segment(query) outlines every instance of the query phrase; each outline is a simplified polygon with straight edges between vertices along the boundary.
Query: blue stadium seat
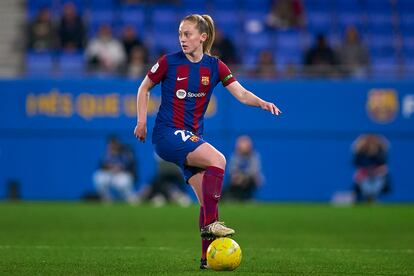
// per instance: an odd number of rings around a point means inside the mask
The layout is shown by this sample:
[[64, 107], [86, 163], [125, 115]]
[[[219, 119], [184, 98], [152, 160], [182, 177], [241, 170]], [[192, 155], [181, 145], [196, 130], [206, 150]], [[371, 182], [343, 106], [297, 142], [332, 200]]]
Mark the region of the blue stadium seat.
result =
[[387, 12], [383, 13], [369, 13], [368, 18], [367, 31], [372, 33], [379, 34], [391, 34], [393, 31], [393, 26], [392, 17], [390, 12]]
[[81, 76], [84, 74], [85, 69], [85, 65], [84, 56], [82, 52], [75, 52], [71, 53], [67, 52], [62, 52], [59, 56], [58, 61], [59, 67], [59, 71], [60, 75], [64, 77]]
[[284, 50], [301, 51], [302, 48], [303, 50], [304, 44], [304, 37], [299, 32], [295, 31], [279, 31], [277, 34], [277, 44], [276, 42], [277, 47], [276, 48], [283, 51]]
[[363, 0], [364, 7], [367, 13], [370, 14], [368, 13], [387, 12], [391, 12], [392, 8], [391, 1], [389, 0]]
[[398, 74], [398, 63], [394, 55], [387, 55], [389, 56], [375, 57], [375, 56], [371, 58], [371, 76], [374, 78], [384, 79], [385, 78], [393, 78], [397, 76]]
[[360, 13], [362, 8], [361, 1], [362, 0], [336, 0], [335, 7], [337, 14], [340, 14], [345, 12], [348, 13]]
[[115, 15], [113, 11], [95, 10], [90, 10], [88, 16], [88, 21], [87, 19], [88, 25], [88, 36], [93, 38], [96, 34], [100, 26], [105, 25], [109, 25], [114, 28], [115, 19]]
[[414, 1], [410, 0], [398, 0], [397, 2], [397, 6], [400, 12], [403, 13], [413, 13], [414, 11]]
[[118, 27], [121, 31], [123, 27], [128, 26], [133, 26], [140, 35], [146, 34], [145, 33], [145, 13], [143, 9], [141, 9], [121, 8], [119, 12], [119, 14]]
[[400, 26], [403, 36], [408, 35], [413, 35], [414, 33], [414, 12], [410, 13], [402, 13], [400, 18], [401, 22], [400, 20], [401, 25]]
[[233, 10], [239, 7], [240, 5], [240, 1], [236, 0], [211, 0], [211, 2], [209, 2], [211, 10]]
[[52, 52], [27, 52], [25, 62], [26, 60], [26, 74], [30, 76], [48, 76], [54, 73], [55, 71], [55, 67], [54, 56]]
[[153, 52], [154, 51], [153, 55], [161, 51], [164, 51], [168, 53], [172, 53], [181, 50], [179, 42], [178, 35], [176, 32], [166, 32], [164, 33], [153, 30], [151, 37], [150, 45], [152, 49]]
[[272, 1], [268, 0], [259, 0], [261, 1], [253, 0], [242, 0], [244, 1], [240, 1], [243, 9], [247, 11], [256, 12], [260, 12], [266, 14], [271, 10], [271, 7]]
[[262, 32], [264, 33], [252, 34], [246, 34], [245, 37], [246, 38], [245, 45], [248, 50], [257, 51], [258, 51], [266, 49], [271, 49], [275, 47], [275, 43], [273, 43], [272, 38], [270, 34], [266, 32]]
[[385, 35], [369, 34], [371, 35], [366, 35], [364, 38], [364, 43], [368, 46], [371, 56], [380, 56], [394, 55], [395, 51], [394, 45], [395, 43], [394, 36], [392, 35]]
[[55, 13], [56, 8], [56, 4], [54, 0], [28, 0], [27, 3], [27, 11], [26, 9], [27, 17], [30, 21], [31, 20], [35, 18], [40, 10], [44, 8], [48, 8], [51, 12], [53, 17], [57, 17], [56, 11]]
[[308, 30], [312, 33], [327, 32], [328, 32], [333, 28], [333, 24], [334, 22], [332, 13], [316, 12], [309, 12], [307, 15], [308, 22], [307, 25]]
[[338, 26], [341, 31], [345, 30], [346, 27], [351, 25], [354, 26], [360, 30], [363, 28], [364, 22], [362, 14], [358, 13], [339, 13], [336, 18], [337, 18]]
[[178, 11], [174, 9], [162, 8], [156, 8], [152, 11], [151, 18], [151, 25], [154, 31], [169, 33], [173, 33], [177, 36], [180, 18], [179, 13]]
[[336, 1], [317, 0], [305, 0], [303, 1], [305, 8], [305, 10], [308, 12], [325, 13], [329, 13], [333, 12], [335, 7], [334, 2]]
[[110, 11], [115, 9], [117, 0], [88, 0], [88, 8], [91, 10], [103, 10]]
[[185, 16], [189, 14], [197, 13], [202, 14], [206, 14], [207, 12], [207, 0], [195, 0], [197, 1], [191, 0], [181, 0], [181, 9], [185, 11]]
[[212, 16], [215, 22], [216, 27], [222, 30], [226, 35], [231, 37], [232, 38], [233, 38], [240, 33], [241, 29], [240, 19], [239, 21], [240, 15], [236, 12], [229, 12], [217, 11], [212, 13]]

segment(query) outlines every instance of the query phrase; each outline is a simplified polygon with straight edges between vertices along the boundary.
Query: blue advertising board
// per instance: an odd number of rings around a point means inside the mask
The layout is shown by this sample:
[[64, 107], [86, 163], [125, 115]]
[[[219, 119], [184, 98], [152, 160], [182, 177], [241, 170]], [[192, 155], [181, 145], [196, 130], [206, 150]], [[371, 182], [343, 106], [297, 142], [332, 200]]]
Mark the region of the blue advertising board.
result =
[[[389, 164], [393, 182], [393, 192], [384, 200], [393, 201], [414, 201], [414, 182], [411, 172], [414, 162], [414, 81], [321, 81], [317, 80], [285, 81], [270, 81], [242, 80], [243, 85], [261, 97], [274, 102], [284, 112], [279, 118], [258, 109], [242, 105], [218, 84], [208, 110], [205, 125], [205, 138], [225, 154], [228, 160], [234, 148], [234, 142], [239, 135], [246, 134], [251, 136], [261, 157], [265, 182], [255, 195], [262, 200], [297, 201], [328, 201], [336, 191], [350, 190], [352, 180], [351, 144], [358, 135], [369, 132], [383, 134], [390, 142]], [[0, 100], [0, 198], [6, 197], [7, 183], [14, 179], [20, 183], [22, 196], [26, 199], [78, 199], [87, 192], [93, 190], [92, 175], [105, 149], [106, 138], [111, 134], [117, 134], [122, 141], [133, 146], [139, 162], [137, 167], [138, 175], [137, 188], [150, 182], [156, 167], [152, 146], [149, 141], [143, 144], [135, 140], [132, 132], [136, 122], [136, 93], [139, 82], [121, 79], [103, 80], [99, 79], [59, 80], [53, 79], [0, 80]], [[149, 137], [160, 101], [160, 91], [157, 87], [152, 90], [149, 108]]]

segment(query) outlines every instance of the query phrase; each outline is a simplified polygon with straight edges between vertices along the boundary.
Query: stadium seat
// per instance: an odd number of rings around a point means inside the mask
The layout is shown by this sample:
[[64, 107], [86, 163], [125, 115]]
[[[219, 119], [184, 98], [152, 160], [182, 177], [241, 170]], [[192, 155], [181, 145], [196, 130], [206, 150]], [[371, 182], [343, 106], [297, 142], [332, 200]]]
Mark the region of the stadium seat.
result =
[[405, 12], [412, 13], [414, 12], [414, 1], [410, 0], [398, 0], [397, 2], [397, 6], [398, 10], [402, 13], [407, 13]]
[[54, 73], [55, 65], [53, 52], [34, 52], [30, 51], [26, 53], [26, 74], [29, 76], [48, 76]]
[[117, 26], [120, 31], [123, 27], [128, 26], [133, 26], [140, 35], [146, 34], [145, 33], [145, 13], [143, 9], [137, 9], [125, 8], [125, 7], [120, 9], [119, 13], [118, 22]]
[[241, 1], [242, 7], [244, 10], [248, 11], [265, 13], [266, 15], [271, 9], [271, 7], [272, 1], [266, 0], [256, 1], [258, 0], [243, 0], [245, 1]]
[[185, 11], [185, 15], [184, 16], [195, 13], [204, 14], [208, 12], [206, 10], [207, 6], [207, 0], [196, 0], [198, 1], [190, 0], [182, 0], [181, 3], [181, 10], [183, 10]]
[[58, 62], [59, 74], [64, 77], [81, 76], [84, 74], [85, 68], [85, 61], [84, 56], [82, 52], [72, 52], [74, 53], [66, 52], [61, 52], [58, 58]]
[[151, 47], [154, 52], [153, 53], [154, 55], [160, 52], [164, 52], [171, 53], [181, 50], [180, 49], [178, 34], [175, 32], [165, 32], [165, 33], [153, 30], [155, 31], [152, 32], [151, 38], [149, 42]]
[[394, 55], [388, 55], [390, 56], [373, 57], [371, 60], [371, 77], [380, 79], [389, 78], [393, 78], [397, 76], [398, 74], [398, 66], [399, 66], [396, 59]]
[[91, 10], [101, 10], [110, 11], [115, 9], [117, 0], [88, 0], [88, 8]]
[[254, 34], [246, 34], [245, 39], [246, 37], [245, 45], [247, 49], [254, 51], [258, 51], [266, 49], [271, 49], [275, 47], [275, 43], [272, 40], [271, 34], [267, 32], [262, 32], [264, 33]]
[[336, 18], [340, 32], [346, 29], [346, 27], [350, 26], [354, 26], [359, 30], [363, 29], [364, 22], [362, 14], [358, 13], [339, 13]]
[[115, 15], [113, 11], [94, 10], [90, 10], [88, 14], [88, 21], [87, 19], [88, 25], [88, 37], [94, 37], [96, 34], [100, 26], [105, 25], [109, 25], [114, 28], [115, 19]]
[[371, 13], [386, 12], [390, 12], [392, 9], [391, 1], [389, 0], [363, 0], [364, 7], [366, 11], [369, 15]]
[[309, 11], [319, 13], [329, 13], [333, 12], [334, 8], [335, 8], [334, 3], [334, 1], [318, 0], [305, 0], [303, 1], [305, 8], [305, 10], [309, 12]]
[[403, 35], [413, 35], [414, 33], [414, 12], [410, 13], [406, 12], [404, 13], [402, 13], [400, 17], [400, 27]]
[[156, 8], [152, 11], [151, 18], [151, 27], [152, 25], [154, 31], [163, 32], [167, 33], [168, 32], [176, 34], [178, 31], [179, 22], [181, 18], [179, 17], [179, 13], [178, 11], [174, 9], [162, 8]]
[[333, 24], [334, 22], [332, 13], [318, 12], [309, 12], [307, 15], [307, 21], [308, 19], [307, 26], [308, 30], [312, 33], [317, 33], [324, 32], [322, 33], [328, 32], [333, 28]]
[[377, 34], [391, 34], [393, 31], [393, 24], [392, 17], [390, 12], [386, 12], [384, 13], [370, 13], [368, 16], [368, 21], [367, 28], [368, 32], [374, 33]]
[[393, 35], [370, 34], [365, 36], [364, 35], [363, 41], [364, 39], [364, 43], [368, 46], [370, 54], [373, 56], [382, 56], [387, 55], [394, 54], [395, 50], [394, 46], [395, 44], [395, 40]]
[[336, 12], [337, 14], [346, 13], [352, 13], [356, 14], [361, 12], [362, 7], [361, 4], [361, 0], [336, 0], [335, 7]]
[[215, 22], [216, 27], [220, 29], [228, 36], [232, 38], [236, 37], [235, 36], [240, 34], [241, 29], [240, 20], [239, 21], [240, 15], [236, 12], [229, 12], [217, 11], [212, 13], [213, 18]]

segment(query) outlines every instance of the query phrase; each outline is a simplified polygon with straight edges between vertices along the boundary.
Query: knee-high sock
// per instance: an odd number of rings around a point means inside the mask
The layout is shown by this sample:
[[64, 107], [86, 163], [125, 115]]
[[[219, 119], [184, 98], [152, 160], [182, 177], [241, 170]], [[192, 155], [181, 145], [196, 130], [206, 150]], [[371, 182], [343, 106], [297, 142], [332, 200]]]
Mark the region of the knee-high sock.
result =
[[224, 172], [225, 171], [217, 167], [211, 166], [206, 168], [203, 178], [202, 183], [202, 195], [203, 199], [204, 219], [204, 225], [207, 225], [217, 220], [218, 220], [218, 203], [221, 197], [222, 186], [223, 184]]
[[[202, 239], [202, 252], [201, 257], [202, 259], [206, 259], [206, 255], [208, 247], [211, 244], [212, 240], [206, 240]], [[201, 205], [200, 207], [199, 224], [200, 231], [205, 225], [204, 224], [204, 209]]]

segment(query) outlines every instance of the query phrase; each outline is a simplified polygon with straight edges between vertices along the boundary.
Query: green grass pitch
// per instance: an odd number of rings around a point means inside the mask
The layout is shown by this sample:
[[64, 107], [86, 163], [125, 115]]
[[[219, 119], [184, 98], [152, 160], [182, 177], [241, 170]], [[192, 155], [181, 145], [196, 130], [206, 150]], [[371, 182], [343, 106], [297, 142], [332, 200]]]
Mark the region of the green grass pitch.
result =
[[[200, 240], [198, 234], [198, 209], [196, 205], [186, 208], [171, 206], [155, 208], [148, 205], [134, 206], [119, 204], [108, 206], [97, 204], [71, 203], [4, 203], [0, 204], [0, 275], [204, 275], [219, 272], [199, 270]], [[320, 204], [222, 204], [220, 210], [222, 219], [237, 231], [235, 239], [241, 246], [243, 253], [242, 265], [231, 275], [414, 275], [414, 205], [378, 205], [341, 208]]]

